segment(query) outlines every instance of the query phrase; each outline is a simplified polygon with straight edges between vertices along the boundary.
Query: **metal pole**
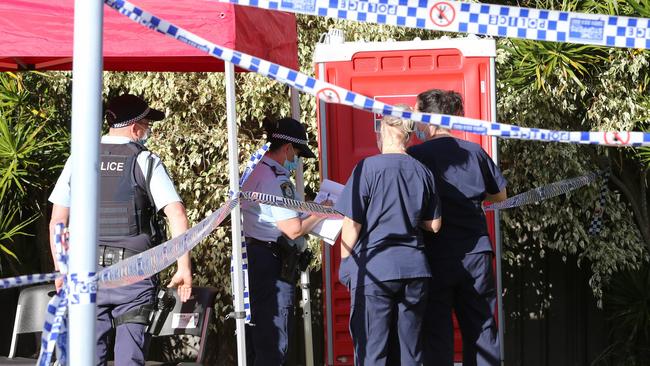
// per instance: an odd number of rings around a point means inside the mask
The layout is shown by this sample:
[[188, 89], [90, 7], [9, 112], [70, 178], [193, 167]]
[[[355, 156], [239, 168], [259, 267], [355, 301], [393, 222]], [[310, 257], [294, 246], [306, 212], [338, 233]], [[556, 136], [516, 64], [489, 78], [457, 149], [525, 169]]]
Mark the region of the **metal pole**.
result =
[[[243, 295], [242, 246], [241, 233], [242, 233], [241, 222], [240, 206], [238, 203], [231, 213], [232, 235], [232, 247], [234, 292], [233, 296], [236, 327], [237, 346], [238, 366], [246, 366], [245, 318], [245, 313]], [[230, 189], [233, 193], [233, 197], [237, 197], [239, 193], [239, 169], [238, 138], [235, 103], [235, 76], [234, 65], [226, 61], [224, 67], [225, 73], [227, 112], [228, 148]]]
[[[76, 274], [81, 278], [96, 272], [96, 260], [99, 178], [99, 148], [102, 117], [102, 50], [103, 0], [74, 0], [73, 70], [71, 159], [73, 167], [71, 181], [70, 235], [69, 274]], [[68, 312], [69, 318], [68, 347], [69, 366], [83, 366], [95, 364], [95, 342], [96, 302], [69, 304]], [[88, 284], [88, 288], [96, 288], [96, 280]]]
[[[303, 320], [305, 351], [305, 366], [314, 366], [313, 351], [313, 343], [310, 294], [310, 285], [309, 268], [301, 273], [300, 279], [301, 297], [300, 307], [302, 308]], [[291, 88], [291, 109], [292, 117], [300, 122], [300, 113], [299, 92], [296, 88]], [[304, 176], [302, 159], [300, 159], [296, 173], [296, 185], [299, 197], [304, 200]]]
[[[505, 361], [504, 332], [505, 334], [505, 316], [502, 297], [503, 293], [502, 270], [502, 234], [500, 228], [500, 214], [499, 210], [494, 210], [495, 227], [496, 267], [497, 293], [498, 323], [498, 332], [500, 348], [501, 364], [504, 365]], [[497, 121], [496, 104], [496, 83], [495, 60], [493, 56], [490, 62], [491, 66], [490, 77], [491, 105], [491, 121]], [[498, 165], [499, 160], [498, 149], [498, 139], [492, 136], [492, 155], [494, 162]]]
[[[325, 287], [326, 315], [326, 323], [327, 347], [326, 351], [327, 355], [327, 365], [334, 365], [333, 334], [333, 302], [332, 295], [333, 287], [331, 271], [332, 264], [332, 247], [328, 245], [323, 247], [324, 256], [322, 266], [322, 270], [325, 276]], [[327, 140], [327, 119], [326, 117], [327, 105], [323, 100], [318, 100], [319, 105], [320, 117], [318, 122], [320, 125], [320, 142], [321, 146], [320, 167], [320, 172], [323, 179], [328, 179]], [[323, 62], [318, 65], [319, 71], [319, 80], [325, 80], [325, 68]]]

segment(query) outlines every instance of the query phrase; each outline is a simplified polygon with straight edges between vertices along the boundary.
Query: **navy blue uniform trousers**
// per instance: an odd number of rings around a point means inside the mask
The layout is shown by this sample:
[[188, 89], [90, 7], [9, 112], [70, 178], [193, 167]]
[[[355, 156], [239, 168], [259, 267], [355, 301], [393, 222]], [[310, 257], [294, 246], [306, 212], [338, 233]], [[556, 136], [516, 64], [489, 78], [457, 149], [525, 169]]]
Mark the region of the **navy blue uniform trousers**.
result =
[[427, 297], [427, 290], [430, 278], [415, 278], [385, 281], [358, 287], [351, 290], [351, 302], [350, 331], [353, 339], [355, 352], [355, 365], [377, 366], [388, 365], [399, 365], [406, 366], [422, 364], [422, 344], [420, 335]]
[[[106, 365], [113, 331], [112, 320], [126, 312], [144, 305], [154, 303], [156, 284], [151, 277], [131, 285], [112, 289], [101, 289], [97, 292], [96, 353], [96, 362], [98, 366]], [[150, 338], [149, 334], [145, 334], [146, 325], [130, 323], [126, 323], [116, 327], [115, 332], [114, 360], [116, 366], [129, 365], [144, 365]]]
[[289, 339], [289, 331], [292, 327], [295, 284], [290, 284], [280, 279], [281, 262], [272, 249], [263, 245], [249, 242], [247, 246], [248, 262], [248, 268], [251, 308], [251, 321], [253, 325], [246, 328], [247, 353], [247, 364], [257, 366], [279, 366], [285, 363], [287, 355]]
[[454, 310], [461, 330], [463, 345], [463, 366], [485, 366], [500, 365], [500, 349], [496, 323], [494, 317], [496, 298], [495, 282], [492, 267], [492, 253], [484, 252], [456, 258], [445, 258], [429, 260], [433, 276], [431, 283], [425, 319], [425, 327], [423, 331], [425, 365], [436, 366], [453, 366], [454, 344], [454, 334], [452, 318], [452, 309]]

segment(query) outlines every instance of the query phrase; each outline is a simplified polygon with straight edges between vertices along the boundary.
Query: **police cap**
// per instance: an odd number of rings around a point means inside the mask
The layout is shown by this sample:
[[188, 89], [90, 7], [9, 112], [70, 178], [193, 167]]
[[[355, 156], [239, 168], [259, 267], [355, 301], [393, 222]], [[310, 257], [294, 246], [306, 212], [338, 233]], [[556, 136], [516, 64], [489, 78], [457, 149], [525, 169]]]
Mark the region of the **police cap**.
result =
[[302, 124], [293, 118], [285, 117], [277, 121], [275, 130], [271, 134], [271, 138], [275, 140], [280, 140], [292, 143], [293, 147], [298, 150], [298, 155], [305, 158], [314, 158], [316, 157], [309, 147], [305, 128]]
[[132, 94], [123, 94], [111, 100], [105, 112], [107, 122], [111, 128], [120, 128], [128, 126], [143, 119], [147, 119], [151, 121], [159, 121], [164, 119], [165, 115], [163, 112], [149, 107], [148, 103], [142, 99]]

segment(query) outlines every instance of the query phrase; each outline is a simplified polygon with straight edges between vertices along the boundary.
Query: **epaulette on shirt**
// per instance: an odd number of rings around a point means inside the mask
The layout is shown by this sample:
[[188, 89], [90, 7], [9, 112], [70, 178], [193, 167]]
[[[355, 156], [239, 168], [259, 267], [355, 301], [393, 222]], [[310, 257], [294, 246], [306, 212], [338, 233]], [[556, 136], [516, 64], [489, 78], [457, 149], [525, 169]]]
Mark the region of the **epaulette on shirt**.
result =
[[295, 199], [296, 195], [295, 194], [295, 189], [292, 184], [288, 179], [288, 175], [287, 175], [286, 171], [282, 170], [275, 166], [269, 164], [265, 162], [261, 162], [269, 167], [273, 172], [276, 178], [280, 176], [286, 177], [287, 180], [282, 182], [280, 185], [281, 190], [285, 198]]
[[270, 168], [273, 172], [276, 177], [281, 176], [287, 176], [286, 172], [279, 170], [276, 166], [272, 165], [269, 164], [263, 161], [262, 162], [262, 163]]

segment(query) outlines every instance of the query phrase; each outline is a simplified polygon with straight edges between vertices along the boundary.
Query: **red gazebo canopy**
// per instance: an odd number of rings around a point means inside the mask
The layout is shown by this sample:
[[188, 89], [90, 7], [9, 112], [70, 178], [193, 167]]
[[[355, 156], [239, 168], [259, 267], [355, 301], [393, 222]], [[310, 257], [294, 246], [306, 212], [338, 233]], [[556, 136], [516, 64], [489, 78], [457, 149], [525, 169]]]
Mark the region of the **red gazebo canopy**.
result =
[[[297, 69], [297, 38], [295, 17], [290, 14], [232, 5], [209, 0], [134, 0], [135, 4], [161, 18], [217, 44], [259, 57], [292, 68]], [[72, 69], [74, 0], [1, 0], [0, 5], [0, 71], [39, 70], [68, 70]], [[104, 35], [103, 40], [104, 70], [117, 71], [181, 71], [186, 72], [223, 71], [223, 62], [180, 42], [139, 25], [105, 5], [104, 10]]]

